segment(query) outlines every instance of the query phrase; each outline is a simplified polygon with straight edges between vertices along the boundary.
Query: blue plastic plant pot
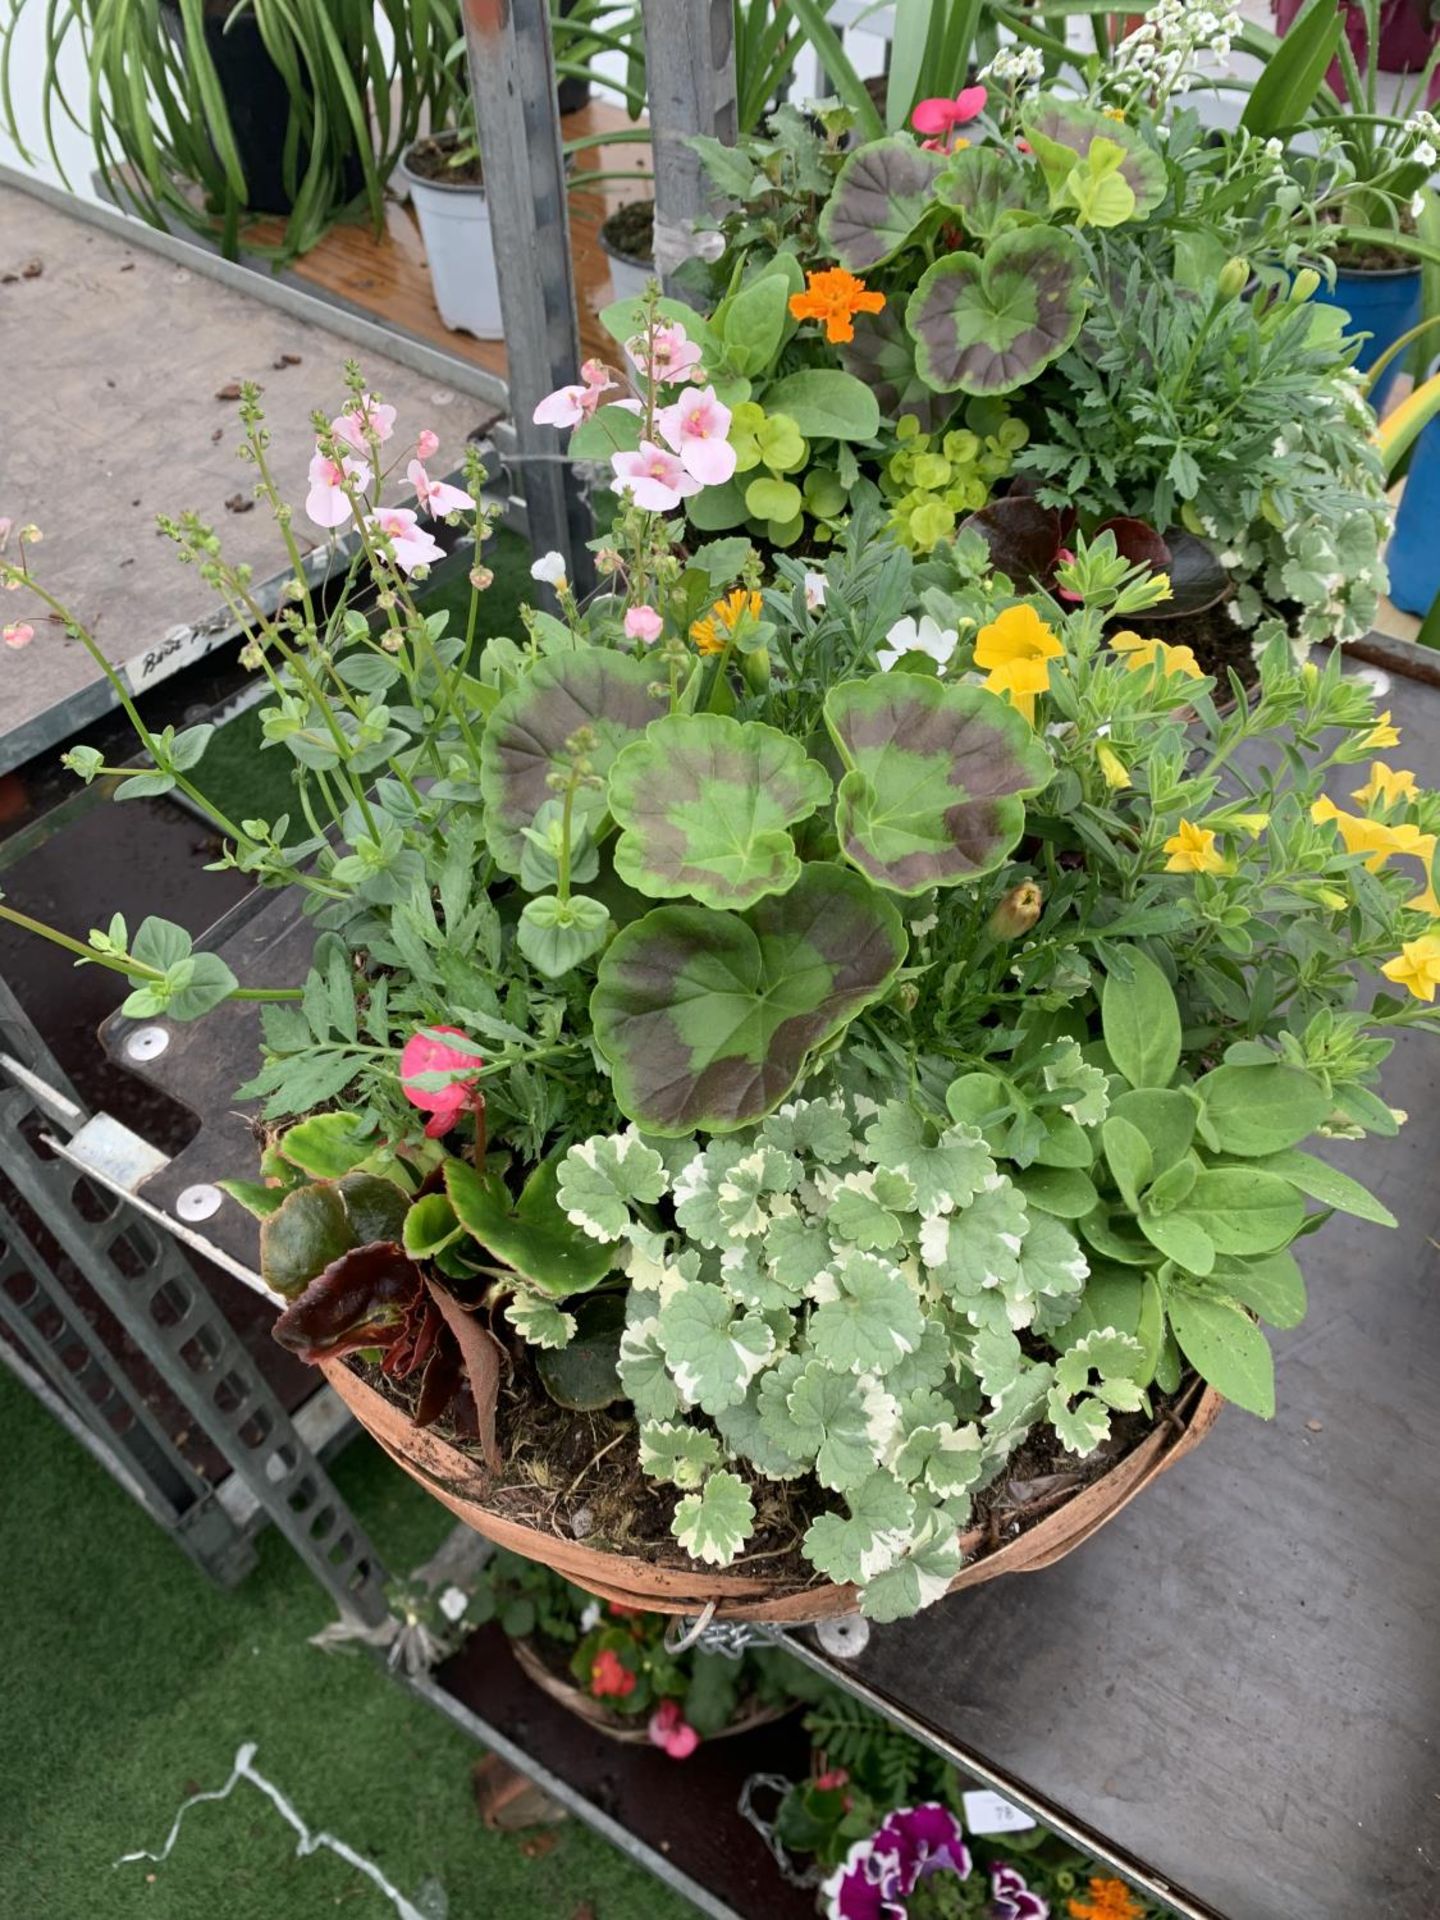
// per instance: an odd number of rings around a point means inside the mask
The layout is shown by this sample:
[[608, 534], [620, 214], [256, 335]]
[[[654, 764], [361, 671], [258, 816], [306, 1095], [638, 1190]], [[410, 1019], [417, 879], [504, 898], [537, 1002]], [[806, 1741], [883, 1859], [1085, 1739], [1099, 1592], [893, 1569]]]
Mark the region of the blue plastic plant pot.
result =
[[1390, 577], [1390, 597], [1398, 608], [1421, 617], [1427, 614], [1440, 589], [1440, 469], [1440, 420], [1426, 427], [1415, 443], [1386, 559]]
[[[1355, 363], [1357, 371], [1367, 372], [1377, 359], [1422, 317], [1422, 271], [1415, 267], [1339, 271], [1333, 294], [1322, 285], [1313, 298], [1341, 309], [1349, 316], [1348, 333], [1368, 335]], [[1402, 368], [1404, 354], [1390, 363], [1369, 397], [1377, 414], [1382, 412], [1390, 386]]]

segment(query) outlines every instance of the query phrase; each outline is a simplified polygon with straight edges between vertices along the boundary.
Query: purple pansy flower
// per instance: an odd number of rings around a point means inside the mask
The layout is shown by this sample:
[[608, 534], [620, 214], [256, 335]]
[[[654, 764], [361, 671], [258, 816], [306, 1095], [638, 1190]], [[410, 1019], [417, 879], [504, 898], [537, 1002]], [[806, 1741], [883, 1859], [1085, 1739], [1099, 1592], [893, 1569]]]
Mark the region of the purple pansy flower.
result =
[[992, 1884], [992, 1920], [1049, 1920], [1050, 1912], [1049, 1903], [1032, 1891], [1019, 1871], [1011, 1865], [996, 1864], [991, 1866]]
[[829, 1920], [905, 1920], [907, 1898], [923, 1876], [946, 1870], [964, 1879], [972, 1872], [972, 1862], [959, 1821], [945, 1807], [932, 1803], [893, 1811], [871, 1838], [854, 1843], [842, 1865], [825, 1885]]

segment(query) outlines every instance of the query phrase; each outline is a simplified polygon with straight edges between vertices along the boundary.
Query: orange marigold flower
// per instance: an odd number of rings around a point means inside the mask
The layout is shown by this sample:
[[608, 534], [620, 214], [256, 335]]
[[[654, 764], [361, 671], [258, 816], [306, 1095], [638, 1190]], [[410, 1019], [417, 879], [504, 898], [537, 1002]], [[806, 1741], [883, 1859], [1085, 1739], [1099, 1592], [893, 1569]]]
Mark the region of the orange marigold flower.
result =
[[866, 289], [864, 281], [841, 267], [806, 273], [806, 291], [790, 296], [789, 311], [798, 320], [812, 319], [825, 325], [827, 340], [834, 344], [848, 342], [854, 339], [853, 317], [858, 313], [879, 313], [887, 303], [883, 293]]
[[758, 620], [762, 610], [762, 595], [758, 592], [736, 587], [727, 597], [713, 604], [710, 614], [692, 623], [690, 633], [700, 654], [716, 654], [726, 651], [729, 637], [746, 617]]
[[1123, 1881], [1115, 1878], [1091, 1878], [1086, 1896], [1073, 1896], [1067, 1904], [1071, 1920], [1144, 1920], [1144, 1905]]

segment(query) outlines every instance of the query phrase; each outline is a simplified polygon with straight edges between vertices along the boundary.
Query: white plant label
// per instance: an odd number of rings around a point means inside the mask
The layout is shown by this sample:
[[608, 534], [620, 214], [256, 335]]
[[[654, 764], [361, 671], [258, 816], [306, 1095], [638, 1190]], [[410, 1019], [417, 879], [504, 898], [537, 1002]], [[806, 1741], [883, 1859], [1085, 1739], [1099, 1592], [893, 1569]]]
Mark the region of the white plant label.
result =
[[990, 1790], [973, 1790], [962, 1793], [966, 1828], [972, 1833], [980, 1835], [1023, 1831], [1034, 1827], [1037, 1822], [1027, 1813]]

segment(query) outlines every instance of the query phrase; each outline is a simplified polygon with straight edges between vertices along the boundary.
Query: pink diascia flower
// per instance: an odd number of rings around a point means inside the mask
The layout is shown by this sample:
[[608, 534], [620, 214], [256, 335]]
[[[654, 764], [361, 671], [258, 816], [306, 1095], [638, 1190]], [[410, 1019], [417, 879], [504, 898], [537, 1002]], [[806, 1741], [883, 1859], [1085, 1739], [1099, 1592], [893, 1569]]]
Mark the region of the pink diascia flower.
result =
[[355, 491], [362, 492], [370, 485], [371, 471], [368, 462], [348, 455], [337, 461], [316, 450], [309, 465], [309, 486], [305, 506], [308, 517], [318, 526], [329, 529], [342, 525], [352, 516], [352, 505], [341, 484], [347, 477]]
[[417, 457], [422, 461], [428, 460], [438, 451], [440, 444], [439, 436], [431, 429], [422, 429], [417, 438]]
[[612, 455], [616, 491], [629, 495], [635, 505], [646, 511], [667, 512], [677, 507], [681, 499], [701, 491], [701, 482], [688, 473], [677, 456], [652, 442], [642, 440], [637, 451]]
[[335, 437], [363, 454], [369, 451], [369, 435], [382, 443], [392, 438], [397, 414], [395, 407], [379, 401], [366, 392], [357, 405], [331, 422], [331, 430]]
[[[432, 1116], [423, 1129], [428, 1137], [439, 1138], [450, 1132], [471, 1099], [471, 1085], [484, 1061], [473, 1054], [448, 1047], [443, 1041], [431, 1036], [447, 1034], [468, 1038], [459, 1028], [438, 1026], [411, 1036], [401, 1053], [400, 1072], [402, 1090], [411, 1104]], [[417, 1075], [462, 1069], [467, 1075], [437, 1089], [417, 1088], [410, 1083]]]
[[435, 517], [442, 517], [450, 513], [473, 510], [476, 504], [469, 494], [447, 483], [431, 481], [422, 462], [418, 459], [411, 461], [407, 468], [407, 478], [414, 489], [421, 507]]
[[657, 325], [648, 341], [643, 333], [626, 342], [626, 352], [639, 371], [661, 384], [677, 384], [682, 381], [703, 381], [706, 376], [700, 366], [701, 348], [691, 341], [680, 322]]
[[563, 428], [573, 428], [592, 416], [600, 404], [602, 395], [616, 386], [608, 368], [597, 359], [589, 359], [581, 367], [582, 383], [564, 386], [547, 395], [536, 407], [532, 416], [535, 423]]
[[390, 507], [366, 518], [365, 525], [372, 535], [382, 535], [389, 539], [396, 565], [407, 575], [423, 564], [427, 566], [444, 558], [444, 551], [418, 523], [417, 513], [410, 509]]
[[912, 114], [912, 126], [920, 133], [933, 136], [942, 135], [975, 119], [984, 109], [987, 99], [987, 90], [982, 84], [962, 89], [954, 99], [930, 98], [919, 103]]
[[673, 404], [658, 411], [655, 424], [666, 441], [677, 452], [686, 471], [705, 486], [724, 485], [736, 471], [738, 455], [727, 439], [732, 412], [707, 388], [687, 387]]
[[625, 635], [631, 639], [636, 639], [651, 645], [659, 636], [663, 627], [663, 621], [659, 612], [649, 605], [640, 605], [627, 610], [623, 624]]
[[16, 650], [22, 649], [30, 644], [35, 636], [33, 626], [27, 623], [15, 623], [3, 627], [3, 641], [6, 647]]
[[650, 1740], [665, 1751], [673, 1760], [687, 1759], [701, 1743], [697, 1731], [684, 1720], [680, 1705], [676, 1700], [667, 1699], [662, 1701], [649, 1720], [648, 1729]]

